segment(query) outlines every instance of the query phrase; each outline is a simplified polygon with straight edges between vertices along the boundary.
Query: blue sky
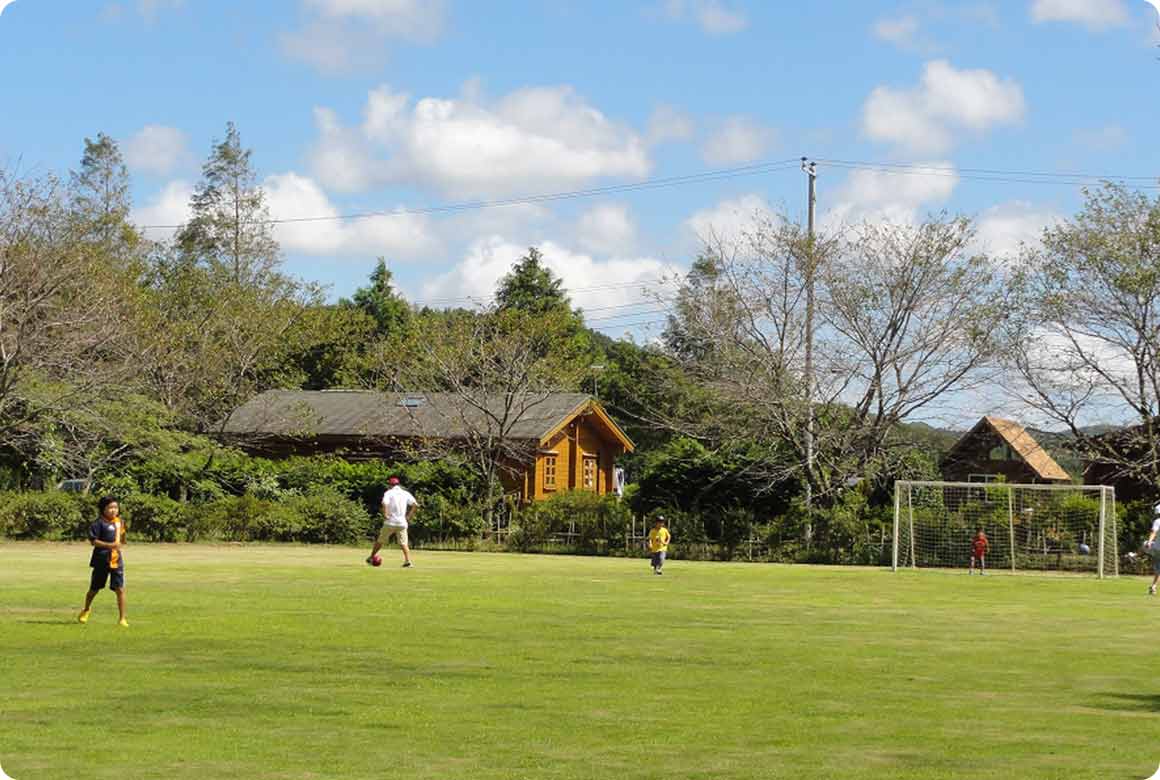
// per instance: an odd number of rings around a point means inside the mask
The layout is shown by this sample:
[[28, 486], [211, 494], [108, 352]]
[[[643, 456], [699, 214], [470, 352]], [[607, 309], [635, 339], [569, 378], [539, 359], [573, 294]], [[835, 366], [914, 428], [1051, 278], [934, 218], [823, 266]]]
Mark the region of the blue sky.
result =
[[[466, 2], [427, 0], [183, 0], [14, 0], [0, 13], [1, 162], [25, 172], [65, 172], [79, 161], [83, 138], [103, 131], [119, 140], [131, 166], [137, 221], [151, 226], [179, 223], [209, 145], [234, 120], [253, 155], [274, 217], [308, 217], [400, 209], [602, 187], [799, 157], [938, 165], [939, 175], [899, 175], [821, 165], [818, 206], [824, 223], [883, 217], [905, 221], [942, 208], [978, 216], [981, 247], [1005, 253], [1078, 205], [1074, 184], [971, 180], [962, 169], [1064, 171], [1160, 177], [1160, 68], [1156, 12], [1142, 0], [1050, 0], [772, 3], [741, 0]], [[652, 297], [658, 277], [685, 267], [708, 230], [728, 237], [764, 209], [803, 213], [805, 179], [792, 167], [757, 175], [559, 202], [433, 215], [401, 213], [369, 220], [314, 222], [278, 228], [289, 270], [346, 295], [364, 281], [378, 256], [386, 256], [408, 296], [423, 302], [482, 298], [527, 245], [538, 244], [598, 326], [613, 335], [663, 317]]]

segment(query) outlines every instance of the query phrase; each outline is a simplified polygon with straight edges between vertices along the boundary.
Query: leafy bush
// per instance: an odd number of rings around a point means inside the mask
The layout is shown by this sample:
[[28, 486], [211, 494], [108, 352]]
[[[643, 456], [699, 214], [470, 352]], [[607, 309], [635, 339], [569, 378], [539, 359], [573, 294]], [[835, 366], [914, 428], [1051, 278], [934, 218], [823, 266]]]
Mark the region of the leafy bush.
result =
[[203, 515], [196, 525], [197, 533], [203, 536], [224, 536], [230, 540], [352, 544], [364, 539], [372, 525], [371, 517], [360, 504], [332, 490], [323, 489], [307, 495], [290, 496], [279, 502], [262, 500], [251, 495], [206, 504]]
[[420, 508], [411, 524], [411, 535], [417, 543], [430, 539], [465, 539], [479, 536], [484, 527], [484, 514], [483, 507], [472, 501], [460, 503], [437, 494], [427, 498], [420, 498]]
[[19, 539], [34, 539], [57, 540], [86, 538], [88, 527], [96, 515], [95, 502], [91, 498], [60, 492], [42, 492], [38, 493], [8, 493], [0, 497], [0, 534]]
[[135, 493], [127, 495], [119, 502], [126, 529], [132, 539], [159, 542], [175, 542], [185, 540], [188, 536], [189, 507], [167, 497]]
[[518, 510], [513, 518], [508, 543], [513, 549], [524, 551], [540, 548], [551, 541], [560, 540], [575, 550], [585, 552], [598, 552], [623, 546], [626, 527], [630, 521], [629, 508], [612, 497], [602, 497], [586, 491], [573, 491], [559, 494], [546, 501], [532, 504]]

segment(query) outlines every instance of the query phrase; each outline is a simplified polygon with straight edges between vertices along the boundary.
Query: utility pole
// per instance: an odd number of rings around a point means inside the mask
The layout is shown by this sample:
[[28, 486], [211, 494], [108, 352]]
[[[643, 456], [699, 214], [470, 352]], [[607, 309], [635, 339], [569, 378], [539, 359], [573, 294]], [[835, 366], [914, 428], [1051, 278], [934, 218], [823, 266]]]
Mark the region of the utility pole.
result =
[[593, 397], [599, 401], [598, 383], [597, 379], [599, 373], [605, 369], [605, 365], [601, 364], [594, 364], [589, 367], [593, 372]]
[[807, 408], [805, 439], [806, 474], [805, 489], [806, 524], [805, 534], [806, 550], [810, 549], [813, 529], [812, 517], [813, 499], [812, 479], [814, 471], [814, 369], [813, 360], [816, 250], [815, 231], [816, 203], [816, 163], [802, 157], [801, 168], [808, 178], [808, 230], [805, 275], [806, 297], [805, 330], [805, 357], [804, 374]]

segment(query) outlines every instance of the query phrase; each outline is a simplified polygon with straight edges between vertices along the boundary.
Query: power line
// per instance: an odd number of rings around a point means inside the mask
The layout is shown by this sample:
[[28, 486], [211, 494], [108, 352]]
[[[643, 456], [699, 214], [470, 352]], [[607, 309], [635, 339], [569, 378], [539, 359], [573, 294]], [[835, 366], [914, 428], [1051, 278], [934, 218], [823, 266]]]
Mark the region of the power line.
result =
[[[421, 207], [403, 207], [389, 211], [374, 211], [343, 214], [254, 220], [245, 224], [268, 225], [355, 220], [381, 217], [416, 216], [449, 213], [561, 201], [695, 184], [770, 173], [791, 168], [797, 164], [797, 160], [780, 160], [707, 171], [699, 173], [647, 180], [639, 182], [560, 192], [536, 194], [512, 198], [443, 204]], [[137, 226], [142, 230], [178, 229], [183, 226], [178, 224]]]
[[1077, 186], [1096, 184], [1108, 181], [1129, 183], [1139, 189], [1155, 190], [1160, 188], [1160, 174], [1153, 176], [1123, 176], [1111, 174], [1093, 174], [1073, 172], [1056, 172], [969, 168], [912, 163], [884, 163], [878, 162], [818, 159], [818, 163], [839, 169], [871, 171], [891, 175], [925, 176], [997, 183], [1014, 183]]
[[[644, 279], [627, 282], [618, 282], [564, 290], [570, 297], [601, 292], [621, 291], [634, 288], [648, 291], [661, 289], [666, 280], [659, 278], [654, 279]], [[433, 306], [460, 303], [472, 303], [484, 305], [494, 303], [494, 294], [486, 296], [468, 296], [420, 299], [409, 301], [413, 306]]]

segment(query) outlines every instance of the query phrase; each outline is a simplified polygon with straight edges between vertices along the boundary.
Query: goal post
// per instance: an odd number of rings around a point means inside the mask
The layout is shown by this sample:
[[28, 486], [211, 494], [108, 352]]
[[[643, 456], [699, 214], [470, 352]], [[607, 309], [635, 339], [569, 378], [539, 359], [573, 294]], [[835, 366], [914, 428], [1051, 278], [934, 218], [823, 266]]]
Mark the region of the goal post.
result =
[[987, 569], [993, 571], [1055, 571], [1089, 573], [1101, 578], [1118, 576], [1117, 516], [1114, 489], [1110, 486], [947, 482], [898, 480], [895, 484], [891, 569], [968, 567], [972, 540], [979, 529], [988, 537]]

